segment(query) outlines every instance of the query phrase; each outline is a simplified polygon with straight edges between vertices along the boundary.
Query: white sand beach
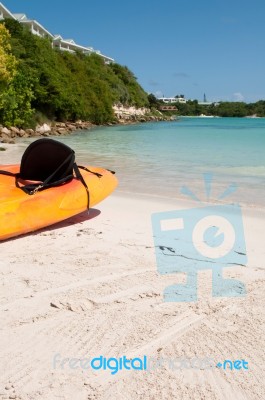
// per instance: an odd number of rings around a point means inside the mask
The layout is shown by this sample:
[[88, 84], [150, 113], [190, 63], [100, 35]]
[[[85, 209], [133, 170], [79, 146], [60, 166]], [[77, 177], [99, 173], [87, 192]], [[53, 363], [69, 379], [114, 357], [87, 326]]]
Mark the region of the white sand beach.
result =
[[[225, 269], [225, 276], [241, 280], [246, 285], [247, 295], [241, 298], [228, 298], [212, 297], [211, 284], [211, 271], [198, 271], [198, 302], [163, 302], [163, 291], [166, 286], [185, 280], [181, 274], [160, 275], [157, 269], [151, 222], [151, 214], [155, 212], [189, 208], [187, 201], [177, 202], [167, 199], [121, 193], [117, 192], [93, 209], [61, 223], [31, 234], [1, 243], [0, 273], [1, 277], [0, 308], [1, 317], [0, 340], [0, 399], [40, 400], [135, 399], [216, 399], [257, 400], [265, 397], [264, 378], [264, 338], [265, 259], [264, 232], [265, 210], [243, 209], [243, 215], [248, 259], [247, 266], [237, 266]], [[84, 359], [100, 356], [107, 357], [148, 357], [154, 360], [160, 359], [160, 365], [154, 364], [152, 370], [122, 370], [113, 375], [110, 370], [96, 370], [81, 368], [77, 360], [72, 362], [73, 369], [65, 359]], [[248, 369], [197, 368], [179, 367], [180, 363], [173, 363], [179, 359], [212, 359], [216, 362], [228, 359], [248, 361]]]

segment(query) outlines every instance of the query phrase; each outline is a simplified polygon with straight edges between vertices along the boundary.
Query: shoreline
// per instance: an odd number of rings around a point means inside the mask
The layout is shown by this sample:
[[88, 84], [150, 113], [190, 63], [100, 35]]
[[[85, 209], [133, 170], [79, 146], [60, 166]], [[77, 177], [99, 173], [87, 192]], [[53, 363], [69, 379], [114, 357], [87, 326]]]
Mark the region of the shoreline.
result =
[[152, 122], [168, 122], [176, 120], [171, 116], [139, 115], [132, 114], [132, 115], [126, 117], [125, 119], [121, 118], [103, 125], [97, 125], [93, 124], [89, 121], [66, 122], [46, 123], [42, 125], [37, 125], [35, 129], [21, 129], [13, 126], [9, 128], [0, 125], [0, 143], [7, 144], [15, 144], [15, 138], [43, 137], [47, 137], [54, 136], [54, 137], [70, 135], [74, 132], [85, 130], [89, 130], [93, 128], [105, 126], [105, 127], [112, 126], [127, 125], [131, 125]]
[[[100, 127], [117, 126], [122, 126], [146, 123], [155, 122], [167, 122], [178, 121], [179, 119], [212, 118], [238, 118], [240, 117], [225, 117], [201, 115], [196, 116], [176, 115], [167, 115], [160, 113], [162, 115], [151, 115], [147, 113], [147, 115], [143, 114], [127, 114], [122, 117], [121, 116], [114, 121], [101, 125], [96, 125], [88, 121], [78, 121], [74, 122], [70, 121], [64, 122], [48, 122], [41, 125], [37, 125], [35, 129], [22, 129], [13, 126], [8, 128], [8, 127], [0, 125], [0, 144], [15, 144], [15, 138], [44, 137], [48, 137], [52, 136], [56, 137], [61, 136], [66, 136], [79, 131]], [[265, 117], [259, 117], [248, 116], [239, 118], [242, 119], [261, 119]]]
[[[141, 198], [149, 198], [163, 202], [189, 203], [191, 208], [195, 206], [195, 202], [191, 200], [179, 192], [178, 195], [173, 196], [169, 194], [164, 194], [152, 193], [151, 194], [149, 190], [136, 192], [134, 188], [126, 187], [122, 187], [122, 189], [119, 185], [115, 193], [119, 195], [129, 196], [133, 196]], [[0, 144], [0, 150], [4, 147], [5, 151], [0, 151], [1, 161], [1, 166], [15, 164], [19, 164], [22, 156], [27, 146], [23, 141], [23, 137], [22, 140], [14, 144], [4, 143]], [[249, 209], [253, 210], [262, 211], [265, 209], [265, 205], [261, 204], [260, 201], [256, 203], [251, 203], [248, 199], [241, 201], [236, 201], [235, 202], [236, 198], [230, 200], [232, 202], [219, 200], [212, 198], [208, 202], [205, 200], [200, 203], [206, 205], [219, 205], [238, 204], [244, 209]], [[241, 188], [242, 194], [244, 191], [244, 185]], [[199, 178], [198, 182], [200, 185], [201, 181]]]

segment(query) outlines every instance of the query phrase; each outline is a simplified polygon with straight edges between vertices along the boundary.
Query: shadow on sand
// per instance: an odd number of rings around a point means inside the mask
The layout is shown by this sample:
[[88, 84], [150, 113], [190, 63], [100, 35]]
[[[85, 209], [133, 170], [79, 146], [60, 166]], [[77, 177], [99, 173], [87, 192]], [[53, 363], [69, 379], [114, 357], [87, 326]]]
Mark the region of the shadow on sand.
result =
[[52, 231], [70, 226], [77, 224], [79, 224], [92, 219], [100, 215], [101, 211], [97, 209], [91, 208], [88, 214], [88, 210], [67, 219], [60, 222], [40, 229], [33, 232], [30, 232], [26, 234], [15, 237], [2, 241], [2, 243], [6, 242], [25, 237], [34, 236], [36, 236], [43, 233]]

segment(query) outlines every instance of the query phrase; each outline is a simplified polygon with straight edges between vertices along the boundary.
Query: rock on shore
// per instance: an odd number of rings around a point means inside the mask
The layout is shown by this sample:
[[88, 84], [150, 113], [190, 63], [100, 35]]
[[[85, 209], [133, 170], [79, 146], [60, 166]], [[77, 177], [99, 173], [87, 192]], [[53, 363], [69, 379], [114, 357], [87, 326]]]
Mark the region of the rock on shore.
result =
[[12, 127], [8, 128], [6, 127], [0, 126], [0, 140], [2, 143], [15, 144], [15, 137], [25, 137], [23, 138], [32, 137], [37, 137], [44, 136], [42, 137], [66, 135], [74, 131], [84, 129], [88, 129], [94, 126], [92, 123], [89, 122], [79, 121], [76, 122], [71, 122], [67, 123], [59, 122], [51, 125], [46, 123], [42, 125], [37, 125], [36, 130], [30, 129], [20, 129], [16, 127]]
[[[76, 130], [89, 129], [96, 126], [90, 122], [86, 121], [78, 121], [76, 122], [59, 122], [51, 124], [45, 123], [42, 125], [37, 125], [36, 130], [30, 129], [20, 129], [16, 127], [12, 127], [8, 128], [0, 125], [0, 142], [4, 143], [13, 144], [15, 143], [15, 138], [20, 137], [24, 138], [31, 137], [38, 137], [59, 136], [66, 135], [70, 134]], [[157, 115], [153, 115], [141, 113], [137, 114], [128, 112], [126, 113], [123, 112], [116, 116], [117, 119], [107, 124], [108, 125], [114, 125], [119, 124], [123, 125], [156, 121], [170, 121], [175, 119], [175, 117], [167, 117], [162, 114]]]

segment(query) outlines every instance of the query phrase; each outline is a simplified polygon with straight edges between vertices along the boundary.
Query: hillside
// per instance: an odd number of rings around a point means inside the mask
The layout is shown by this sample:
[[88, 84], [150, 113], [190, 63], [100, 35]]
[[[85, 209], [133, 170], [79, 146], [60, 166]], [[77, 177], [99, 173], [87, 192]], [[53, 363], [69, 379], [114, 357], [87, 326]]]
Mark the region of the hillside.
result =
[[103, 59], [96, 54], [87, 55], [79, 54], [74, 54], [53, 49], [49, 40], [33, 35], [23, 26], [16, 21], [7, 19], [0, 23], [0, 124], [7, 126], [16, 126], [26, 128], [34, 128], [37, 123], [42, 123], [46, 121], [66, 121], [87, 120], [95, 124], [102, 124], [114, 121], [113, 104], [120, 103], [130, 106], [141, 107], [149, 106], [148, 96], [138, 83], [135, 76], [127, 67], [114, 63], [108, 65], [104, 63]]

